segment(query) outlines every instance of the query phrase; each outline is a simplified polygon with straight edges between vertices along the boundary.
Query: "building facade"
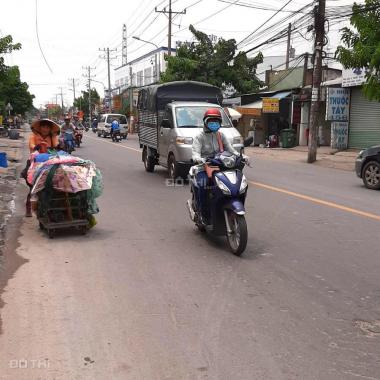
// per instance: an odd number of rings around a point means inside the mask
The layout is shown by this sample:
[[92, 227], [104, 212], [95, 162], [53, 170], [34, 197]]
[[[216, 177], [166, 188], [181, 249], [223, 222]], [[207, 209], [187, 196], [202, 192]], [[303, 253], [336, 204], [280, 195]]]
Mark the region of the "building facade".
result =
[[[159, 82], [160, 78], [160, 74], [166, 70], [167, 64], [165, 56], [168, 52], [168, 48], [164, 47], [159, 47], [131, 61], [126, 64], [115, 69], [115, 76], [114, 93], [120, 94], [129, 87], [141, 87]], [[175, 56], [175, 49], [171, 49], [171, 53]]]

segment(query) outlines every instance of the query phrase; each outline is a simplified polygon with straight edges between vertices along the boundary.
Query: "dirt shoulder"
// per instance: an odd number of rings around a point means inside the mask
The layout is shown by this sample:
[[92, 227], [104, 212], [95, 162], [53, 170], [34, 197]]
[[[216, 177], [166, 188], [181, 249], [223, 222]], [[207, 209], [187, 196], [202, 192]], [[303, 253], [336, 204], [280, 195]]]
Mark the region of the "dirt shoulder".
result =
[[[11, 140], [7, 138], [0, 138], [0, 152], [4, 152], [7, 154], [8, 164], [8, 168], [0, 168], [0, 274], [0, 310], [4, 305], [1, 296], [5, 287], [16, 271], [25, 261], [23, 258], [16, 254], [21, 227], [25, 210], [24, 207], [24, 201], [27, 190], [19, 176], [22, 169], [25, 165], [25, 158], [27, 154], [26, 142], [23, 136], [25, 132], [20, 130], [21, 139], [17, 140]], [[1, 326], [1, 316], [0, 319], [0, 335], [2, 331]]]
[[[288, 149], [280, 148], [271, 148], [249, 147], [245, 149], [247, 155], [249, 155], [254, 160], [256, 158], [278, 161], [286, 161], [304, 163], [306, 164], [307, 156], [307, 147], [297, 147]], [[355, 167], [355, 160], [358, 154], [358, 150], [350, 150], [337, 152], [328, 147], [319, 147], [317, 155], [317, 160], [316, 165], [322, 166], [322, 167], [338, 169], [348, 171], [354, 171]]]

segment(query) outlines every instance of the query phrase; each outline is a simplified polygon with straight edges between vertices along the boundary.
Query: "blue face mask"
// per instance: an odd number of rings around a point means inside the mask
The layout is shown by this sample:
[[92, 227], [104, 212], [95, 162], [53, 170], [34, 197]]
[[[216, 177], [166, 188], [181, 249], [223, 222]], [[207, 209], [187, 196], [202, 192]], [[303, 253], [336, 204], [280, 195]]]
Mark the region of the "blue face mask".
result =
[[207, 123], [207, 125], [208, 129], [212, 132], [214, 132], [218, 131], [220, 127], [221, 127], [220, 122], [216, 121], [211, 121]]

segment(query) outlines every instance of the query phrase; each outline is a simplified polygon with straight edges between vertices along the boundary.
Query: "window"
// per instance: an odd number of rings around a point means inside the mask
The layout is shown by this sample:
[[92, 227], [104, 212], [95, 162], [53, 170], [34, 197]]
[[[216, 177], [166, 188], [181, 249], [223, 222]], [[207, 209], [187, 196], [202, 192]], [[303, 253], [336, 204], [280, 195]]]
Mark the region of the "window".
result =
[[[203, 106], [186, 106], [184, 107], [176, 107], [176, 119], [178, 127], [193, 127], [198, 128], [203, 127], [203, 119], [204, 113], [211, 107]], [[232, 127], [229, 119], [225, 113], [222, 109], [220, 109], [222, 116], [222, 127]]]
[[113, 120], [117, 120], [120, 124], [127, 124], [127, 120], [125, 116], [123, 115], [108, 115], [107, 122], [107, 123], [111, 124]]

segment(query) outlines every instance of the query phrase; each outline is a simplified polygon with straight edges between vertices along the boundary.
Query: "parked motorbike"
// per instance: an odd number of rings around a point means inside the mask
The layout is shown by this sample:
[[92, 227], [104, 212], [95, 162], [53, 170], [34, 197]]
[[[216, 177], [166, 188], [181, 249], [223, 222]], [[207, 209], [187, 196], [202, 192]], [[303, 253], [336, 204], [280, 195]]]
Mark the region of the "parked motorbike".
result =
[[64, 139], [65, 151], [69, 153], [70, 155], [75, 149], [75, 140], [74, 136], [73, 131], [69, 130], [64, 133]]
[[75, 143], [78, 148], [79, 148], [82, 142], [83, 136], [83, 132], [80, 130], [76, 130], [74, 134], [75, 139]]
[[112, 141], [115, 142], [120, 142], [122, 138], [121, 133], [120, 135], [120, 131], [114, 131], [112, 134]]
[[[232, 253], [239, 256], [244, 252], [247, 244], [248, 235], [247, 226], [245, 218], [245, 203], [248, 187], [248, 182], [242, 171], [246, 163], [242, 155], [237, 157], [228, 152], [223, 152], [207, 159], [205, 164], [197, 165], [193, 166], [190, 170], [190, 179], [192, 198], [187, 201], [187, 205], [191, 219], [202, 232], [206, 231], [217, 236], [226, 236], [229, 247]], [[207, 192], [207, 196], [201, 210], [197, 196], [199, 189], [196, 177], [200, 170], [205, 170], [207, 177], [207, 183], [205, 187]], [[244, 146], [249, 146], [252, 142], [252, 137], [244, 142]]]

